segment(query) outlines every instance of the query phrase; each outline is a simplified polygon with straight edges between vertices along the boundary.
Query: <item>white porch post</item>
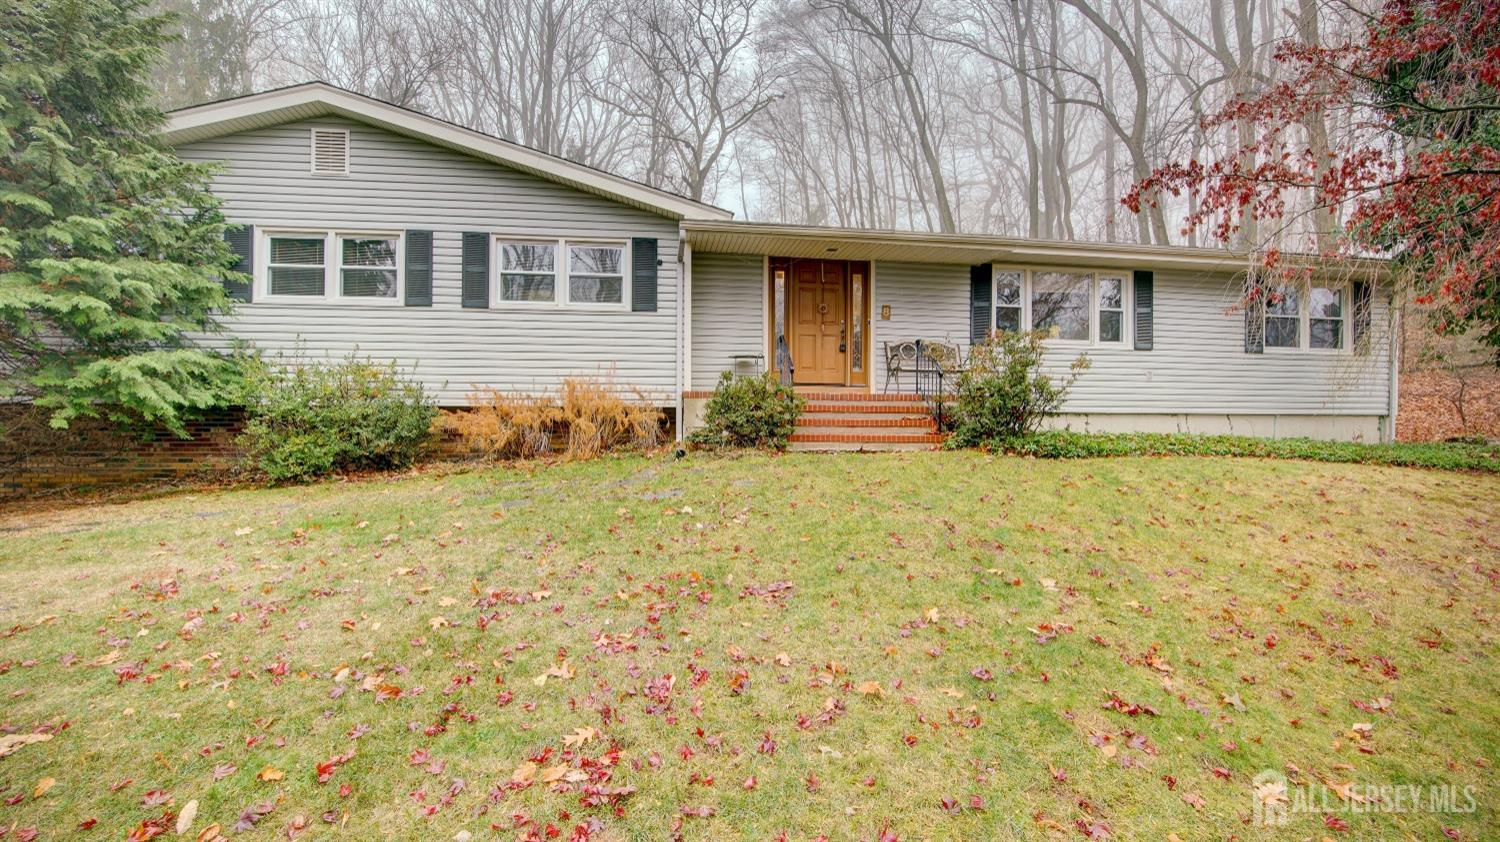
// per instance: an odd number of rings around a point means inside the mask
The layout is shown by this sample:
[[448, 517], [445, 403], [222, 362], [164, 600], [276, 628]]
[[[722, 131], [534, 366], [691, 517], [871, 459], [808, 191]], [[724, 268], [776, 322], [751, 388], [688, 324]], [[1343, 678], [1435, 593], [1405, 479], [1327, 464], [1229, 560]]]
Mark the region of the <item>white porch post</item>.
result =
[[686, 402], [683, 394], [691, 389], [692, 355], [692, 247], [684, 236], [679, 249], [679, 258], [681, 262], [679, 306], [681, 325], [679, 332], [681, 351], [679, 358], [681, 362], [676, 399], [676, 436], [678, 441], [683, 441], [684, 435]]

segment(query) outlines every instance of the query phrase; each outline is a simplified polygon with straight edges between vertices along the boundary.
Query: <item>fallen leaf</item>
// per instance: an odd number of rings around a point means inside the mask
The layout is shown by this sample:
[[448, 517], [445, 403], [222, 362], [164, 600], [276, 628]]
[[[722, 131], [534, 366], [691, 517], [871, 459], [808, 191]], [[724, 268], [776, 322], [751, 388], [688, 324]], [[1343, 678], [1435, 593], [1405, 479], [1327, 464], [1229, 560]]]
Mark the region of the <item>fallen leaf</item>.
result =
[[877, 682], [873, 681], [865, 681], [856, 686], [856, 691], [863, 695], [884, 698], [885, 694], [884, 688]]
[[177, 819], [175, 828], [178, 835], [184, 835], [192, 825], [196, 817], [198, 810], [198, 801], [194, 799], [186, 803], [183, 807]]
[[538, 769], [538, 764], [531, 762], [526, 762], [516, 769], [509, 778], [511, 782], [517, 784], [529, 784], [535, 779]]
[[593, 740], [598, 738], [599, 734], [598, 730], [589, 726], [581, 726], [575, 729], [570, 734], [564, 735], [563, 740], [564, 746], [569, 748], [581, 746]]
[[33, 798], [40, 798], [55, 785], [56, 781], [51, 777], [45, 777], [38, 781], [33, 792]]
[[260, 781], [267, 782], [281, 781], [285, 776], [285, 773], [271, 765], [266, 765], [257, 776]]
[[53, 735], [49, 734], [11, 734], [0, 736], [0, 757], [4, 757], [13, 753], [23, 746], [34, 743], [45, 742], [51, 740]]

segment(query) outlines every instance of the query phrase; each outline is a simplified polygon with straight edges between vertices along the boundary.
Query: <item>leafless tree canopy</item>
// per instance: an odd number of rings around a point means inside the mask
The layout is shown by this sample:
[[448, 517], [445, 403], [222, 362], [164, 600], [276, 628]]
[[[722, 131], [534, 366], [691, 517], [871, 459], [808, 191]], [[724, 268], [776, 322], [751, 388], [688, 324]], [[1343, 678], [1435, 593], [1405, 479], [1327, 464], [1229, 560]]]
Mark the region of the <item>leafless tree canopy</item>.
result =
[[[1345, 0], [762, 0], [163, 0], [164, 6], [182, 13], [182, 35], [159, 69], [165, 105], [176, 106], [317, 78], [737, 211], [751, 220], [1204, 246], [1202, 232], [1180, 229], [1187, 200], [1168, 196], [1136, 216], [1118, 203], [1128, 186], [1167, 160], [1207, 159], [1244, 141], [1248, 124], [1207, 132], [1199, 120], [1229, 98], [1275, 84], [1274, 46], [1282, 39], [1316, 40], [1340, 35], [1358, 12]], [[1339, 222], [1333, 213], [1318, 210], [1285, 232], [1244, 231], [1245, 242], [1310, 248]], [[1313, 150], [1337, 145], [1344, 129], [1316, 118], [1303, 127]]]

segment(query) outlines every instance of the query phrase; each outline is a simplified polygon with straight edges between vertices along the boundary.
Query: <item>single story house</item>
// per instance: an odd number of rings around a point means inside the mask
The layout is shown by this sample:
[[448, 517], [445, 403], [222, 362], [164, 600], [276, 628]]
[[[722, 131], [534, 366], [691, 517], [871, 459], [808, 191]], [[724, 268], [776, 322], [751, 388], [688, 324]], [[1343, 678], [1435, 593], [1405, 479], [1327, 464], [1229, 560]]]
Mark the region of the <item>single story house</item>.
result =
[[314, 361], [349, 354], [394, 360], [420, 380], [441, 405], [461, 406], [475, 388], [523, 392], [554, 389], [565, 376], [605, 376], [656, 401], [678, 419], [678, 434], [692, 428], [721, 372], [776, 369], [821, 400], [851, 402], [828, 410], [829, 424], [849, 426], [841, 441], [860, 443], [861, 411], [909, 400], [915, 384], [887, 366], [887, 352], [915, 339], [964, 347], [996, 328], [1038, 328], [1051, 332], [1047, 360], [1061, 370], [1081, 352], [1093, 363], [1076, 382], [1057, 423], [1090, 430], [1184, 431], [1376, 441], [1393, 439], [1397, 402], [1390, 287], [1383, 261], [1308, 265], [1308, 279], [1261, 308], [1241, 308], [1248, 258], [1219, 250], [764, 224], [735, 221], [727, 211], [325, 84], [311, 83], [178, 110], [169, 114], [163, 137], [185, 159], [223, 164], [212, 185], [235, 229], [227, 234], [252, 282], [230, 290], [240, 303], [224, 321], [228, 335], [266, 351]]

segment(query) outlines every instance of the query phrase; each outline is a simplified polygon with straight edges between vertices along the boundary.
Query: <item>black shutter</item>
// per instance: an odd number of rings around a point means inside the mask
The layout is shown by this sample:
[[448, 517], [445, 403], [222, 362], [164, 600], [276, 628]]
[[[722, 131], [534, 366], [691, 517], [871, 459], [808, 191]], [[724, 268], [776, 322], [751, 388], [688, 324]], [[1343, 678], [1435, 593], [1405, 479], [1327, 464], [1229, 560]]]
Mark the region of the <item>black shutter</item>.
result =
[[409, 230], [405, 232], [405, 306], [432, 306], [432, 275], [433, 231]]
[[981, 342], [988, 338], [992, 329], [993, 277], [993, 264], [986, 263], [970, 267], [970, 343]]
[[490, 303], [490, 234], [483, 232], [464, 232], [462, 236], [461, 279], [461, 303], [463, 308], [488, 308]]
[[1245, 303], [1244, 348], [1245, 353], [1264, 353], [1264, 319], [1266, 291], [1262, 280], [1252, 271], [1247, 277], [1245, 283]]
[[[224, 238], [233, 252], [239, 257], [232, 270], [253, 277], [253, 254], [254, 232], [253, 225], [227, 227], [224, 232]], [[248, 302], [252, 301], [252, 290], [253, 284], [249, 281], [233, 281], [225, 279], [223, 283], [227, 297], [233, 300]]]
[[1154, 343], [1154, 273], [1150, 271], [1134, 271], [1133, 276], [1134, 302], [1134, 350], [1152, 350]]
[[1355, 353], [1364, 354], [1369, 353], [1370, 343], [1369, 331], [1371, 322], [1372, 288], [1368, 282], [1357, 281], [1352, 284], [1352, 346]]
[[633, 238], [632, 243], [632, 291], [631, 310], [638, 312], [655, 312], [658, 308], [658, 241], [653, 238]]

